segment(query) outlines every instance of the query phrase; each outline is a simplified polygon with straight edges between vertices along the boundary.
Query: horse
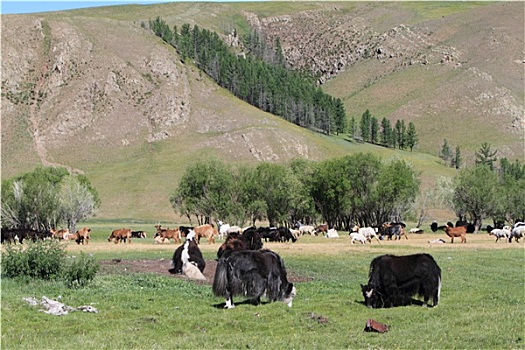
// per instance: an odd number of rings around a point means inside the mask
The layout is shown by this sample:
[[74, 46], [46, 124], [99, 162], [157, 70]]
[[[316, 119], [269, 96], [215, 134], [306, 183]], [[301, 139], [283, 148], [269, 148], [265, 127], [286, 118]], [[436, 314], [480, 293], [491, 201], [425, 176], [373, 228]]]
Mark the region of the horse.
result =
[[451, 243], [453, 243], [455, 237], [461, 237], [461, 243], [466, 243], [466, 228], [465, 226], [453, 227], [451, 223], [449, 222], [448, 222], [445, 228], [445, 232], [451, 239]]
[[380, 245], [380, 241], [375, 229], [372, 227], [364, 227], [362, 228], [358, 226], [360, 225], [356, 225], [352, 228], [352, 232], [355, 232], [363, 235], [371, 244], [372, 238], [375, 238], [378, 242]]

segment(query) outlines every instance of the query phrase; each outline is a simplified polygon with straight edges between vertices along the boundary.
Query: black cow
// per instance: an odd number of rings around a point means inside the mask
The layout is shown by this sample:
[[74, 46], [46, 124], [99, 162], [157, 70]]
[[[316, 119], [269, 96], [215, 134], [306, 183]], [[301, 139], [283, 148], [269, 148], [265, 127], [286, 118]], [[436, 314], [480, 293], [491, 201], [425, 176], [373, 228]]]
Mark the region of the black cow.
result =
[[281, 239], [281, 237], [278, 229], [274, 227], [261, 227], [257, 228], [257, 232], [259, 232], [260, 237], [266, 242], [270, 241], [271, 242], [279, 242]]
[[202, 254], [194, 238], [194, 233], [193, 235], [189, 234], [188, 238], [186, 239], [185, 243], [180, 246], [175, 250], [169, 272], [173, 274], [181, 274], [183, 267], [184, 263], [190, 263], [196, 265], [201, 272], [202, 273], [204, 271], [206, 264]]
[[270, 302], [279, 301], [284, 301], [290, 308], [296, 294], [296, 290], [293, 284], [288, 281], [287, 274], [284, 263], [278, 254], [269, 250], [243, 250], [239, 251], [227, 251], [218, 262], [213, 283], [213, 291], [216, 296], [226, 297], [226, 302], [224, 308], [234, 308], [233, 296], [240, 295], [246, 296], [252, 299], [253, 304], [259, 305], [261, 296], [265, 295]]
[[284, 227], [279, 227], [277, 230], [279, 234], [281, 242], [289, 242], [290, 240], [294, 243], [298, 240], [296, 239], [288, 228], [283, 226]]
[[29, 239], [34, 242], [38, 239], [52, 238], [52, 235], [50, 231], [39, 231], [32, 229], [21, 228], [15, 229], [7, 229], [1, 228], [1, 243], [7, 242], [11, 242], [16, 243], [17, 239], [19, 243], [23, 243], [23, 239]]
[[370, 265], [369, 280], [367, 285], [361, 285], [362, 291], [367, 307], [372, 308], [392, 307], [411, 304], [413, 296], [423, 296], [425, 306], [431, 298], [432, 300], [432, 306], [437, 306], [439, 300], [441, 287], [441, 270], [431, 255], [427, 254], [416, 254], [404, 256], [384, 255], [374, 258]]
[[138, 238], [140, 239], [147, 238], [147, 235], [145, 231], [131, 231], [131, 238]]

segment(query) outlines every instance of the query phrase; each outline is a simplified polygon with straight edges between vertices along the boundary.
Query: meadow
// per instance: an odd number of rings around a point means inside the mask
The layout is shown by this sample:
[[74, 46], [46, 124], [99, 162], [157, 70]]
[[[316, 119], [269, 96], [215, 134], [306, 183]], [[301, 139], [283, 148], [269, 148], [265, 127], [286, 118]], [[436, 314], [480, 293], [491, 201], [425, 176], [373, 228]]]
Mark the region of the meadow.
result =
[[[235, 298], [236, 309], [223, 310], [224, 300], [214, 296], [211, 290], [211, 281], [200, 283], [165, 274], [176, 244], [154, 244], [152, 238], [153, 224], [135, 224], [132, 229], [145, 229], [149, 235], [147, 239], [136, 239], [130, 244], [115, 244], [107, 242], [108, 233], [122, 224], [100, 223], [91, 225], [93, 234], [89, 245], [83, 246], [68, 242], [67, 253], [73, 257], [81, 252], [92, 254], [101, 264], [113, 261], [158, 261], [159, 271], [140, 272], [130, 269], [102, 268], [89, 286], [79, 289], [68, 289], [60, 282], [2, 279], [2, 315], [1, 349], [164, 349], [177, 348], [200, 349], [233, 348], [300, 349], [358, 349], [371, 348], [394, 349], [517, 349], [524, 348], [525, 293], [524, 256], [524, 243], [494, 242], [494, 238], [482, 233], [468, 235], [466, 244], [451, 244], [443, 232], [409, 235], [409, 240], [376, 242], [366, 245], [351, 245], [347, 233], [340, 232], [338, 240], [303, 236], [297, 243], [265, 243], [265, 247], [278, 252], [286, 263], [289, 276], [296, 285], [298, 294], [291, 309], [279, 302], [253, 306], [239, 297]], [[409, 306], [386, 309], [369, 309], [364, 306], [359, 284], [366, 284], [370, 261], [376, 256], [389, 253], [401, 255], [419, 252], [431, 253], [442, 270], [443, 286], [439, 305], [434, 308]], [[99, 309], [98, 313], [75, 312], [62, 316], [47, 315], [21, 299], [28, 296], [56, 298], [60, 295], [62, 302], [70, 306], [91, 305]], [[390, 325], [390, 331], [382, 334], [362, 332], [368, 318]], [[200, 247], [206, 260], [212, 262], [219, 244], [209, 245], [203, 242]], [[428, 239], [444, 238], [447, 244], [429, 244]]]

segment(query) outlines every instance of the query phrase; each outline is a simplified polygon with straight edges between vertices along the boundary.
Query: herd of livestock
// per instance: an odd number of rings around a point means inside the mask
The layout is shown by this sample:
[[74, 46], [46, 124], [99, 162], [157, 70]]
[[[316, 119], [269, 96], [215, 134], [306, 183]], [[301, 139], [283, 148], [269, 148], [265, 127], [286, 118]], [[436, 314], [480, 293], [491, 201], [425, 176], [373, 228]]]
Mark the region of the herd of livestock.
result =
[[[229, 234], [241, 234], [249, 228], [254, 228], [265, 242], [296, 242], [301, 235], [323, 236], [327, 238], [338, 238], [339, 234], [335, 228], [331, 228], [326, 224], [314, 226], [297, 223], [292, 228], [284, 227], [250, 227], [242, 228], [238, 226], [233, 226], [219, 221], [217, 227], [212, 224], [205, 224], [194, 227], [186, 226], [181, 226], [174, 228], [164, 228], [159, 224], [155, 225], [155, 231], [153, 239], [155, 243], [181, 243], [183, 238], [191, 231], [195, 231], [196, 244], [200, 244], [201, 239], [205, 237], [209, 244], [214, 243], [216, 239], [223, 240]], [[1, 228], [1, 242], [22, 243], [26, 238], [34, 241], [38, 239], [52, 238], [69, 241], [74, 241], [78, 244], [89, 244], [91, 228], [85, 227], [75, 232], [71, 232], [67, 229], [41, 231], [30, 229], [15, 229]], [[349, 234], [352, 244], [357, 243], [364, 244], [368, 242], [384, 240], [395, 240], [403, 238], [408, 239], [407, 233], [424, 233], [421, 228], [412, 228], [407, 232], [405, 223], [390, 222], [377, 227], [360, 227], [356, 224]], [[487, 232], [496, 238], [496, 242], [502, 240], [510, 242], [517, 241], [525, 236], [525, 222], [518, 222], [511, 226], [507, 225], [495, 228], [487, 225]], [[455, 237], [466, 243], [466, 233], [474, 233], [474, 225], [458, 222], [454, 225], [450, 222], [443, 226], [439, 226], [435, 221], [429, 226], [434, 233], [442, 229], [451, 239], [452, 244]], [[148, 234], [144, 231], [134, 231], [128, 228], [114, 229], [108, 238], [108, 242], [120, 243], [131, 242], [132, 238], [146, 239]], [[441, 238], [440, 242], [445, 242]]]
[[[263, 249], [263, 242], [295, 242], [303, 234], [320, 235], [329, 238], [338, 237], [337, 231], [325, 224], [316, 227], [298, 224], [292, 229], [285, 227], [248, 227], [243, 229], [220, 222], [217, 229], [212, 223], [195, 227], [181, 226], [173, 229], [163, 228], [160, 224], [155, 225], [156, 231], [153, 238], [156, 243], [170, 242], [181, 243], [175, 250], [169, 272], [173, 274], [183, 274], [192, 279], [205, 280], [204, 271], [206, 263], [199, 248], [200, 239], [205, 237], [209, 245], [217, 238], [225, 240], [217, 250], [217, 266], [214, 273], [212, 290], [215, 295], [225, 298], [224, 308], [234, 308], [233, 296], [249, 297], [253, 304], [259, 304], [261, 297], [266, 297], [270, 302], [277, 301], [285, 302], [290, 308], [297, 293], [296, 288], [288, 279], [284, 262], [278, 254], [268, 249]], [[417, 254], [402, 256], [386, 254], [373, 259], [370, 265], [368, 284], [361, 286], [365, 305], [371, 308], [391, 307], [415, 303], [414, 296], [419, 296], [424, 299], [422, 305], [436, 306], [439, 302], [441, 287], [441, 270], [430, 254]], [[34, 240], [52, 238], [66, 240], [73, 240], [78, 244], [89, 244], [91, 230], [85, 227], [73, 233], [66, 229], [41, 232], [28, 229], [1, 229], [2, 242], [21, 243], [27, 239]], [[405, 223], [386, 223], [376, 228], [354, 226], [349, 235], [352, 243], [365, 244], [374, 240], [395, 239], [408, 238]], [[501, 239], [518, 242], [525, 235], [525, 223], [519, 222], [514, 225], [497, 228], [489, 228], [488, 233], [496, 237], [496, 242]], [[148, 235], [143, 231], [134, 231], [125, 228], [113, 230], [108, 238], [109, 242], [120, 243], [131, 243], [132, 238], [145, 239]], [[460, 223], [453, 224], [449, 222], [441, 228], [450, 238], [452, 244], [457, 236], [462, 243], [466, 243], [466, 233], [472, 229]], [[430, 228], [435, 232], [440, 229], [434, 221]], [[421, 229], [411, 229], [408, 233], [422, 233]]]

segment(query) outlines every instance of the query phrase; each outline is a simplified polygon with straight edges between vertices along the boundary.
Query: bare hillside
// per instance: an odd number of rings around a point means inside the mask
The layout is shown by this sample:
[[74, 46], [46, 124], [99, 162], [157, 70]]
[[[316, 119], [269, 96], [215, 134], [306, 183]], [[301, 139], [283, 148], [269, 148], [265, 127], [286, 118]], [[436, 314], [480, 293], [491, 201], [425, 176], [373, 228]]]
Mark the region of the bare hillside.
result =
[[[523, 2], [440, 5], [344, 2], [288, 3], [279, 6], [269, 3], [176, 3], [142, 6], [122, 6], [30, 15], [2, 15], [2, 177], [6, 178], [31, 170], [38, 164], [64, 166], [75, 172], [87, 173], [101, 194], [103, 204], [98, 216], [110, 218], [174, 218], [167, 199], [188, 163], [212, 156], [232, 162], [285, 161], [298, 157], [317, 160], [358, 151], [371, 151], [384, 155], [406, 157], [423, 171], [424, 184], [430, 184], [437, 176], [453, 174], [450, 169], [437, 165], [435, 155], [444, 138], [451, 144], [461, 146], [467, 160], [484, 141], [492, 143], [501, 156], [524, 159], [524, 83]], [[255, 29], [265, 34], [270, 44], [278, 35], [290, 67], [309, 70], [318, 75], [322, 89], [345, 101], [348, 116], [359, 117], [367, 107], [376, 116], [415, 122], [421, 139], [417, 150], [428, 154], [408, 154], [331, 139], [292, 125], [241, 102], [216, 85], [189, 62], [183, 62], [172, 48], [141, 26], [141, 22], [159, 16], [171, 25], [194, 24], [217, 31], [227, 39], [234, 27], [241, 35]]]

